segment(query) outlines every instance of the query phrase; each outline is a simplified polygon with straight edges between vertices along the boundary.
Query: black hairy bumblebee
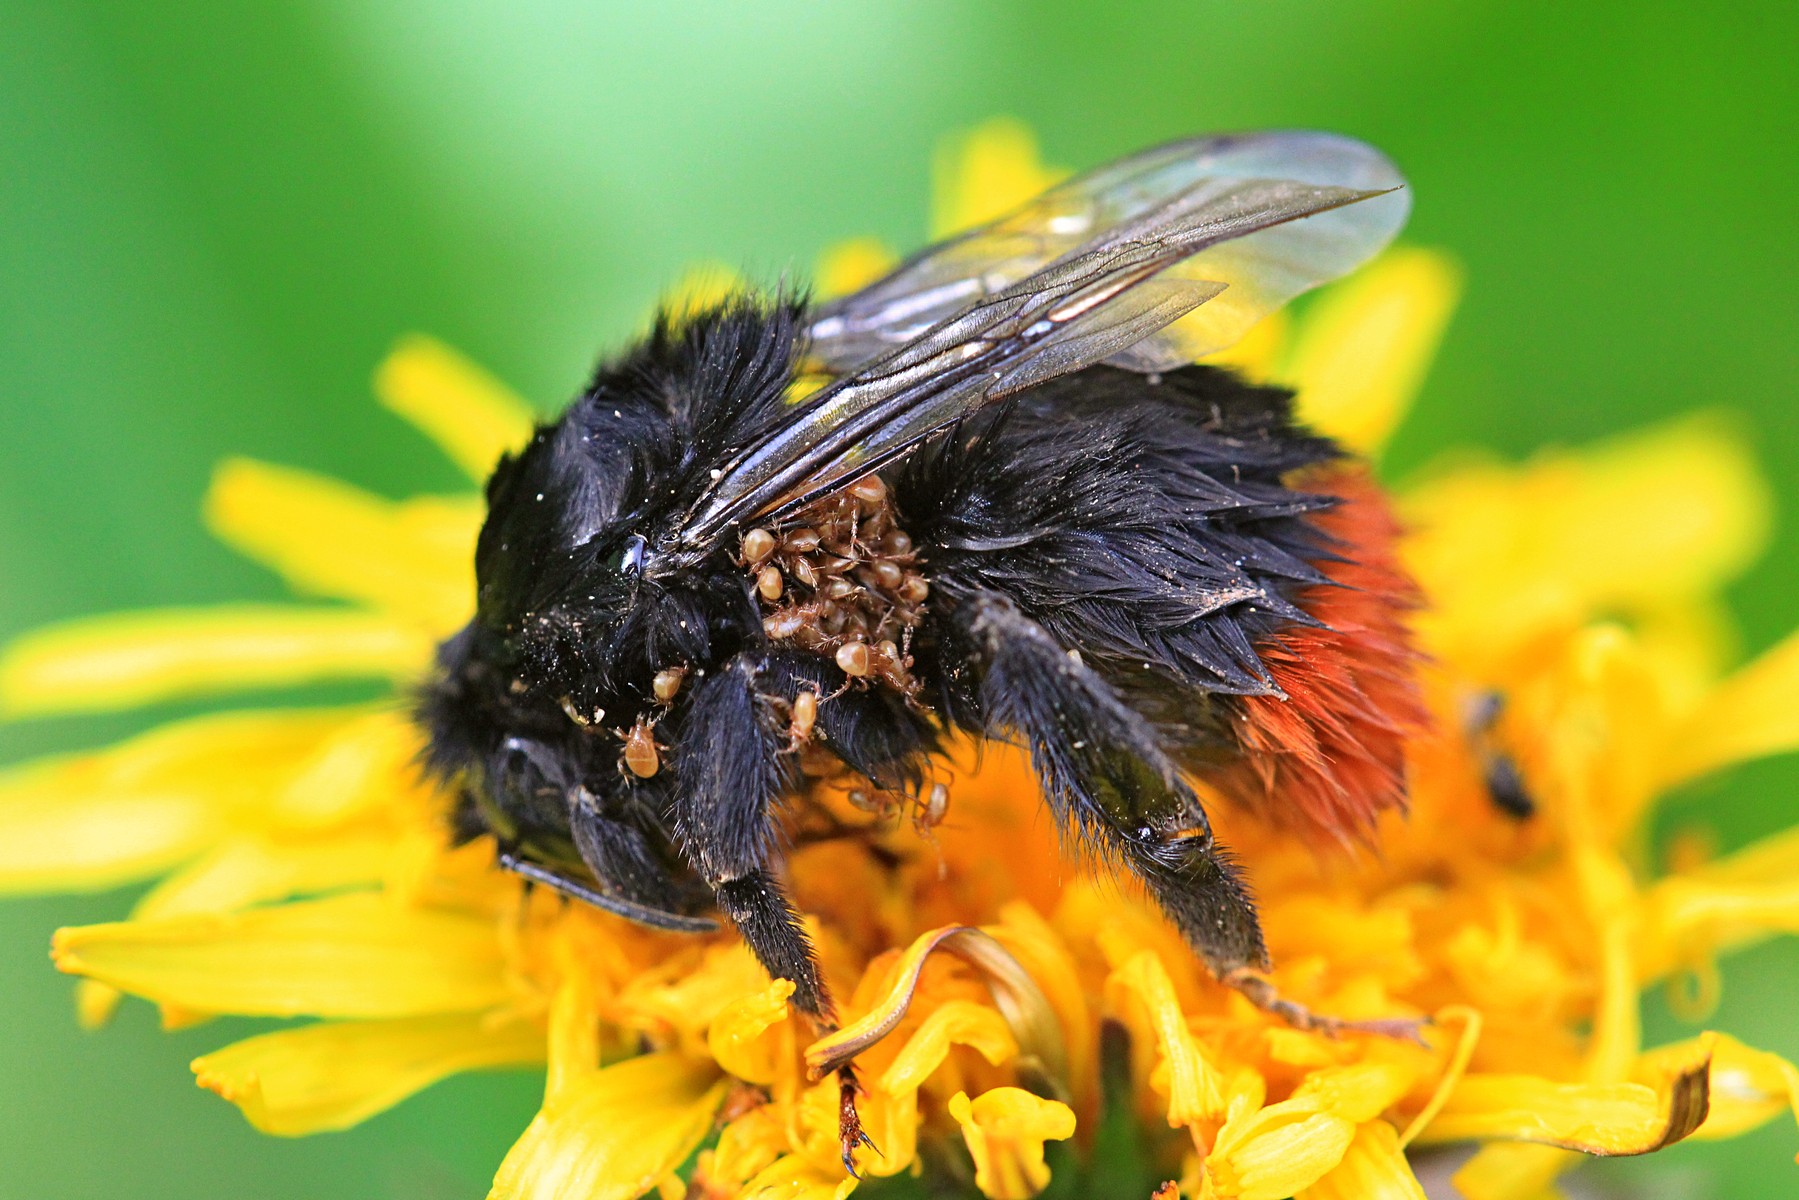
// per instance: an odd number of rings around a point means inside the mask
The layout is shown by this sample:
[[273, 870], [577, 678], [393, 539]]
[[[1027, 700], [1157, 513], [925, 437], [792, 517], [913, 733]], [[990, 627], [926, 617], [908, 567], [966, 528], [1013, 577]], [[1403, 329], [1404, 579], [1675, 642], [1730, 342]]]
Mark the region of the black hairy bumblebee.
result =
[[[881, 791], [926, 796], [932, 755], [952, 732], [1026, 745], [1054, 816], [1075, 844], [1140, 879], [1215, 975], [1301, 1024], [1323, 1021], [1281, 1000], [1256, 972], [1269, 966], [1254, 904], [1189, 778], [1325, 837], [1365, 838], [1378, 812], [1403, 802], [1403, 737], [1421, 721], [1404, 618], [1413, 589], [1392, 558], [1392, 520], [1370, 481], [1333, 443], [1294, 424], [1289, 393], [1193, 363], [1296, 294], [1357, 267], [1396, 235], [1409, 207], [1399, 174], [1371, 147], [1325, 133], [1277, 132], [1176, 141], [1075, 177], [1007, 216], [919, 253], [861, 292], [815, 307], [799, 295], [740, 295], [697, 315], [661, 318], [645, 341], [602, 365], [577, 400], [493, 472], [477, 552], [478, 616], [445, 646], [421, 705], [433, 769], [458, 789], [460, 833], [494, 836], [506, 867], [601, 909], [672, 930], [706, 930], [721, 912], [814, 1023], [833, 1026], [833, 1005], [779, 875], [783, 811], [810, 786], [799, 763], [819, 756]], [[839, 1067], [845, 1164], [860, 1140], [853, 1066]], [[829, 380], [797, 400], [796, 379]]]

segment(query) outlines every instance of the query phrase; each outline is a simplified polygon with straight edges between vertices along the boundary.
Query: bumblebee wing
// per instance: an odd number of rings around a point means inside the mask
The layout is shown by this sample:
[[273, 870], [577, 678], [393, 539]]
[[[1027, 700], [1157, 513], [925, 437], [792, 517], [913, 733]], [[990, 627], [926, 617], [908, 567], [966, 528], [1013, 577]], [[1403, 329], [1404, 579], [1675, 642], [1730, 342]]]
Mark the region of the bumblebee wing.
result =
[[1302, 291], [1350, 271], [1384, 246], [1403, 224], [1410, 204], [1400, 174], [1380, 152], [1354, 139], [1319, 132], [1277, 131], [1187, 139], [1153, 148], [1072, 178], [1004, 217], [920, 252], [868, 288], [820, 307], [810, 327], [811, 355], [827, 372], [845, 374], [921, 336], [939, 322], [1014, 286], [1057, 259], [1107, 238], [1172, 202], [1199, 211], [1247, 181], [1280, 181], [1393, 195], [1199, 249], [1169, 274], [1227, 285], [1212, 303], [1113, 357], [1113, 364], [1139, 370], [1166, 370], [1236, 342], [1252, 324]]
[[[1346, 139], [1295, 134], [1177, 143], [1071, 181], [996, 226], [1044, 212], [1064, 214], [1056, 236], [1075, 245], [1064, 253], [1052, 245], [1008, 261], [1007, 272], [1029, 271], [1011, 283], [983, 277], [979, 291], [916, 333], [829, 384], [787, 420], [729, 461], [691, 509], [679, 535], [685, 551], [700, 554], [733, 524], [787, 512], [884, 464], [989, 404], [1049, 379], [1109, 360], [1148, 370], [1192, 360], [1197, 346], [1246, 325], [1298, 290], [1350, 269], [1377, 251], [1399, 226], [1389, 176], [1375, 174], [1376, 189], [1266, 175], [1277, 155], [1267, 143], [1289, 146], [1292, 139], [1358, 148], [1365, 166], [1376, 153]], [[1304, 238], [1289, 235], [1262, 249], [1249, 246], [1294, 224], [1316, 225], [1343, 211], [1383, 204], [1378, 218], [1330, 222]], [[1172, 335], [1169, 327], [1208, 310], [1236, 289], [1247, 297], [1221, 320]], [[1230, 157], [1254, 174], [1225, 174], [1181, 165], [1193, 158]], [[1260, 153], [1229, 148], [1240, 141], [1262, 146]], [[931, 261], [929, 254], [889, 280]], [[889, 327], [871, 317], [864, 331]], [[1045, 224], [1038, 215], [1019, 227]], [[836, 335], [824, 325], [827, 346]]]

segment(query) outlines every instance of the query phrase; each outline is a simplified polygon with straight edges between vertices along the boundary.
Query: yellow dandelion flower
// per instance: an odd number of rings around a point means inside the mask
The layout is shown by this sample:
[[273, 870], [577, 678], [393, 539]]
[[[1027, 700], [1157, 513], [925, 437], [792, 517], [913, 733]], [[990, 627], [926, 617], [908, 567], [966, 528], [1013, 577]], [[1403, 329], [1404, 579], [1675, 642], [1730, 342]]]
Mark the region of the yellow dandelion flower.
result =
[[[420, 742], [401, 701], [305, 711], [247, 708], [189, 719], [96, 752], [14, 767], [0, 776], [0, 890], [89, 890], [155, 880], [125, 920], [58, 932], [55, 963], [82, 978], [81, 1015], [97, 1023], [125, 993], [155, 1002], [171, 1025], [227, 1013], [312, 1018], [202, 1055], [194, 1076], [266, 1132], [290, 1136], [350, 1126], [457, 1071], [542, 1063], [543, 1107], [498, 1168], [494, 1197], [842, 1197], [858, 1185], [838, 1165], [836, 1087], [817, 1070], [858, 1055], [871, 1177], [940, 1170], [993, 1200], [1029, 1197], [1090, 1159], [1106, 1128], [1134, 1129], [1130, 1168], [1171, 1195], [1241, 1200], [1421, 1197], [1412, 1151], [1450, 1142], [1477, 1146], [1455, 1183], [1472, 1200], [1536, 1197], [1583, 1155], [1643, 1154], [1686, 1136], [1731, 1137], [1795, 1107], [1799, 1073], [1787, 1062], [1710, 1032], [1672, 1046], [1642, 1046], [1639, 992], [1668, 979], [1714, 987], [1716, 955], [1799, 924], [1799, 831], [1664, 876], [1645, 869], [1635, 848], [1651, 806], [1671, 787], [1745, 759], [1799, 748], [1799, 635], [1734, 673], [1719, 666], [1720, 589], [1761, 546], [1767, 494], [1729, 426], [1706, 418], [1516, 465], [1461, 458], [1403, 492], [1408, 557], [1430, 600], [1420, 617], [1435, 729], [1410, 745], [1411, 812], [1384, 828], [1381, 856], [1324, 864], [1282, 831], [1226, 811], [1220, 822], [1254, 872], [1282, 993], [1346, 1018], [1422, 1017], [1419, 1040], [1295, 1029], [1213, 981], [1147, 900], [1064, 867], [1024, 758], [1005, 747], [955, 754], [948, 820], [876, 840], [803, 843], [791, 856], [794, 891], [843, 1004], [844, 1028], [812, 1043], [784, 981], [771, 981], [735, 937], [655, 931], [527, 889], [494, 866], [492, 844], [450, 845], [443, 797], [413, 768]], [[300, 470], [234, 459], [219, 468], [205, 511], [213, 531], [315, 600], [286, 607], [224, 607], [76, 620], [20, 639], [0, 657], [0, 703], [11, 716], [87, 712], [329, 679], [415, 680], [468, 613], [477, 495], [387, 501]], [[1459, 276], [1440, 254], [1406, 248], [1372, 265], [1293, 321], [1270, 319], [1222, 361], [1299, 387], [1311, 421], [1371, 455], [1404, 414], [1453, 308]], [[410, 338], [379, 369], [376, 392], [477, 482], [532, 426], [526, 406], [443, 345]], [[1054, 178], [1020, 125], [982, 129], [944, 151], [933, 217], [940, 232], [1001, 212]], [[853, 288], [892, 260], [866, 242], [827, 259], [826, 287]], [[1536, 807], [1529, 819], [1500, 811], [1487, 789], [1497, 770]], [[720, 286], [713, 272], [689, 282], [695, 296]]]

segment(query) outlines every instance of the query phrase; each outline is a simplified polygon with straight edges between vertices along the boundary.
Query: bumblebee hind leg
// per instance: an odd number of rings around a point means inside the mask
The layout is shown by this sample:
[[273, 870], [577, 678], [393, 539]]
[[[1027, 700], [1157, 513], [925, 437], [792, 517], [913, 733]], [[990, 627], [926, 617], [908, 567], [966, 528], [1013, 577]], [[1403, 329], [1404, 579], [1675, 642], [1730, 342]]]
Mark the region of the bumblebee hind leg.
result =
[[1224, 981], [1243, 969], [1267, 969], [1268, 959], [1254, 903], [1227, 850], [1213, 838], [1202, 804], [1161, 747], [1151, 724], [1125, 704], [1100, 675], [1058, 646], [1048, 633], [1004, 597], [983, 592], [957, 608], [957, 623], [982, 671], [978, 695], [988, 734], [1016, 737], [1026, 745], [1060, 827], [1105, 859], [1131, 868], [1214, 974]]
[[1353, 1021], [1320, 1015], [1282, 996], [1262, 974], [1271, 967], [1252, 896], [1228, 850], [1213, 838], [1202, 804], [1160, 746], [1151, 724], [1123, 702], [1101, 676], [1058, 646], [1048, 633], [1005, 598], [984, 592], [958, 610], [956, 624], [982, 670], [978, 699], [990, 734], [1011, 735], [1025, 742], [1059, 824], [1105, 858], [1130, 868], [1216, 978], [1295, 1027], [1329, 1033], [1356, 1031], [1416, 1039], [1421, 1022], [1413, 1019]]

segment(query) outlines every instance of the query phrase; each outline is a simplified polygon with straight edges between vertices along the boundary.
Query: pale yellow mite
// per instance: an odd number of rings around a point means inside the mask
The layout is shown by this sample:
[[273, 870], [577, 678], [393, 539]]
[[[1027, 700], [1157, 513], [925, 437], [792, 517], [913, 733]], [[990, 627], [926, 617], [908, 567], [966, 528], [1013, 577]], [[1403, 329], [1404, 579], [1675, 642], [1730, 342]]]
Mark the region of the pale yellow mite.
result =
[[648, 722], [639, 718], [626, 736], [622, 760], [626, 768], [636, 777], [647, 779], [655, 776], [660, 768], [659, 750], [654, 740], [652, 729]]

